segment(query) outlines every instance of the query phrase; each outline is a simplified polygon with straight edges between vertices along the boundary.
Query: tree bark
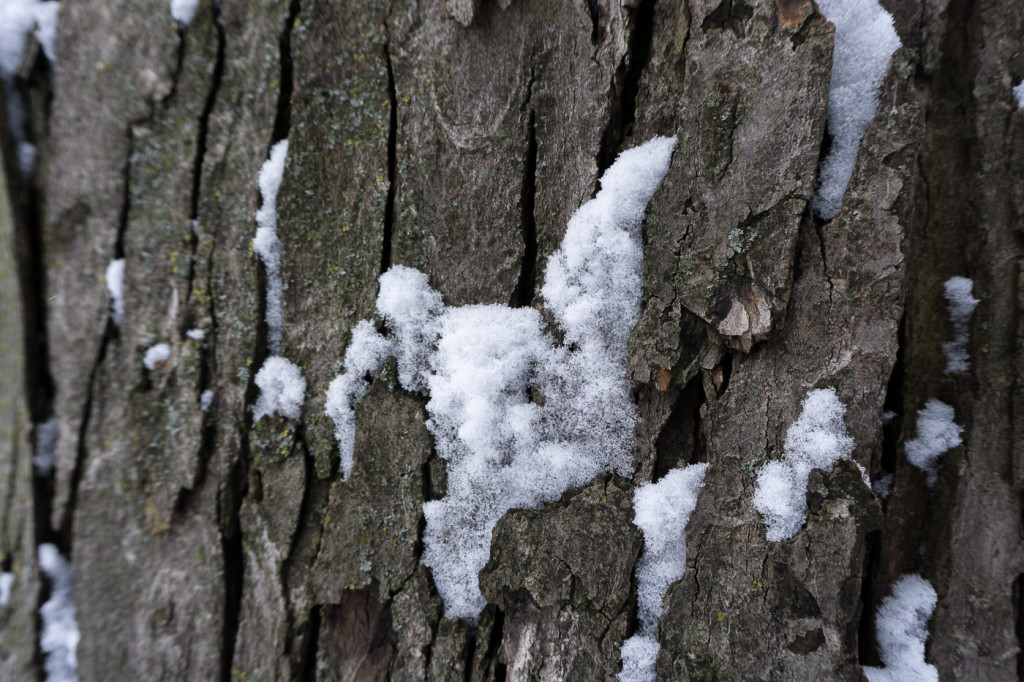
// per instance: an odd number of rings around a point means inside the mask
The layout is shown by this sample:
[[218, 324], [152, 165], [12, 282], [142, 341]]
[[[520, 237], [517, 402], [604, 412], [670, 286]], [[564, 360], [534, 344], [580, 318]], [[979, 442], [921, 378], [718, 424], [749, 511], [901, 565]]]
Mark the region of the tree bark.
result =
[[[926, 655], [943, 679], [1017, 680], [1023, 668], [1024, 316], [1024, 115], [1010, 90], [1024, 78], [1024, 5], [990, 0], [883, 0], [901, 36], [838, 217], [824, 222], [808, 206], [824, 153], [834, 29], [810, 0], [540, 0], [202, 1], [188, 26], [175, 23], [165, 0], [63, 0], [53, 70], [34, 46], [19, 77], [41, 160], [32, 178], [22, 178], [5, 124], [0, 220], [0, 568], [16, 576], [10, 602], [0, 608], [0, 679], [42, 678], [36, 611], [48, 593], [34, 558], [38, 543], [53, 541], [74, 564], [81, 680], [612, 680], [621, 668], [620, 646], [637, 629], [635, 566], [644, 538], [633, 522], [633, 490], [682, 463], [710, 464], [687, 533], [687, 573], [665, 595], [658, 679], [861, 679], [861, 665], [878, 665], [873, 614], [899, 576], [919, 571], [939, 592]], [[358, 407], [354, 472], [343, 482], [325, 396], [358, 321], [374, 317], [378, 276], [394, 264], [421, 269], [448, 305], [498, 304], [539, 308], [545, 261], [618, 153], [657, 135], [679, 137], [671, 168], [648, 208], [644, 229], [644, 310], [630, 338], [629, 371], [639, 412], [632, 477], [606, 475], [542, 508], [511, 510], [498, 523], [479, 585], [488, 602], [478, 627], [446, 617], [429, 569], [422, 565], [423, 503], [446, 495], [446, 472], [427, 427], [426, 397], [400, 388], [393, 360], [382, 367]], [[844, 404], [856, 462], [874, 479], [894, 474], [892, 496], [877, 498], [850, 460], [810, 476], [807, 524], [792, 540], [772, 544], [752, 501], [759, 467], [780, 455], [807, 391], [829, 386]], [[287, 138], [290, 149], [277, 205], [284, 289], [283, 355], [300, 367], [308, 385], [301, 419], [252, 418], [256, 372], [267, 358], [266, 271], [253, 249], [259, 171], [272, 145]], [[932, 397], [953, 405], [964, 443], [945, 454], [934, 490], [904, 456], [920, 409]], [[956, 275], [971, 277], [979, 304], [970, 322], [970, 371], [946, 374], [942, 343], [953, 338], [942, 283]], [[33, 429], [53, 416], [58, 429], [54, 475], [32, 477]], [[115, 258], [126, 259], [124, 320], [115, 326], [103, 273]], [[147, 372], [142, 355], [162, 341], [172, 356]]]

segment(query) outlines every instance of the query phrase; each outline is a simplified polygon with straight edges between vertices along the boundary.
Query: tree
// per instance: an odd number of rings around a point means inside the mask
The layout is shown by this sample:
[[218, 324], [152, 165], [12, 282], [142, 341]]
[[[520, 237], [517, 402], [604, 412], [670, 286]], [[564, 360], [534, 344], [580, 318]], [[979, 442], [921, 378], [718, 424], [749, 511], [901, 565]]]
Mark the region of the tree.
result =
[[[1020, 668], [1022, 538], [1021, 251], [1024, 240], [1024, 118], [1010, 90], [1024, 77], [1024, 8], [994, 2], [885, 0], [900, 38], [838, 216], [826, 222], [808, 209], [819, 162], [831, 144], [825, 128], [834, 30], [810, 0], [571, 2], [520, 0], [200, 3], [191, 22], [176, 22], [162, 0], [68, 0], [61, 5], [54, 67], [32, 46], [14, 83], [29, 112], [29, 138], [41, 149], [35, 174], [23, 179], [7, 134], [1, 259], [4, 446], [0, 448], [3, 570], [15, 575], [10, 601], [0, 611], [2, 676], [19, 680], [41, 674], [34, 613], [50, 589], [35, 562], [36, 545], [52, 541], [74, 564], [81, 679], [613, 679], [621, 645], [637, 628], [635, 566], [644, 538], [633, 522], [633, 490], [683, 463], [709, 464], [687, 531], [687, 570], [665, 595], [658, 679], [859, 679], [861, 665], [880, 664], [873, 634], [875, 610], [902, 574], [921, 573], [938, 591], [926, 656], [944, 679], [1013, 679]], [[678, 136], [671, 169], [648, 207], [644, 231], [644, 310], [630, 338], [629, 373], [639, 414], [631, 476], [606, 475], [542, 508], [511, 510], [497, 523], [479, 585], [488, 602], [477, 627], [447, 618], [422, 554], [423, 503], [446, 494], [446, 471], [426, 425], [425, 396], [399, 387], [394, 361], [383, 364], [356, 410], [355, 466], [344, 482], [324, 392], [338, 372], [356, 322], [374, 317], [378, 276], [394, 264], [419, 268], [449, 306], [489, 303], [538, 308], [545, 261], [618, 153], [657, 135]], [[873, 479], [895, 475], [887, 500], [872, 494], [849, 459], [809, 475], [807, 524], [790, 540], [770, 543], [752, 500], [762, 466], [782, 456], [785, 436], [810, 389], [835, 389], [857, 461]], [[252, 248], [261, 196], [256, 179], [272, 145], [286, 138], [290, 149], [277, 204], [284, 314], [281, 354], [300, 367], [308, 387], [300, 418], [252, 418], [256, 374], [267, 356], [266, 270]], [[944, 453], [934, 489], [903, 453], [930, 398], [952, 406], [964, 443]], [[946, 373], [942, 344], [954, 338], [942, 284], [954, 276], [970, 276], [979, 305], [969, 321], [968, 370]], [[33, 477], [32, 460], [51, 417], [57, 432], [54, 475]], [[119, 258], [125, 259], [124, 320], [113, 323], [105, 272]], [[170, 345], [169, 357], [146, 370], [142, 358], [158, 342]]]

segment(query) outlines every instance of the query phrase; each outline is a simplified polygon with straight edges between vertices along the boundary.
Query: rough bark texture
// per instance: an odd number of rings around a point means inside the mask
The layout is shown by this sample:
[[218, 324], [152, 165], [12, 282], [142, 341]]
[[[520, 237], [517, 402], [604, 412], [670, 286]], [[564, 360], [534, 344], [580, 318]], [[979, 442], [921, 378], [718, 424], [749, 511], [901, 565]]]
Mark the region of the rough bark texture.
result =
[[[15, 575], [11, 600], [0, 608], [0, 679], [41, 677], [36, 610], [48, 593], [34, 561], [36, 544], [54, 541], [74, 562], [82, 680], [612, 680], [620, 668], [619, 648], [637, 628], [635, 564], [644, 542], [633, 522], [633, 489], [681, 463], [710, 463], [690, 525], [687, 574], [665, 596], [658, 679], [860, 679], [860, 665], [877, 665], [873, 613], [899, 575], [920, 571], [939, 591], [927, 652], [943, 679], [1017, 680], [1024, 634], [1024, 345], [1024, 116], [1010, 92], [1024, 77], [1024, 7], [994, 0], [884, 0], [901, 38], [839, 215], [824, 223], [807, 208], [827, 139], [825, 126], [834, 30], [810, 0], [523, 0], [201, 1], [194, 22], [178, 27], [165, 0], [63, 0], [53, 73], [34, 45], [15, 85], [24, 93], [41, 162], [32, 179], [21, 178], [5, 124], [0, 218], [0, 569]], [[448, 304], [536, 305], [546, 258], [617, 153], [657, 134], [679, 136], [670, 172], [649, 206], [644, 230], [645, 308], [630, 340], [629, 372], [642, 420], [636, 429], [633, 477], [605, 476], [541, 509], [509, 511], [496, 526], [480, 586], [489, 603], [477, 628], [447, 618], [422, 555], [423, 502], [445, 495], [445, 469], [426, 427], [425, 396], [400, 389], [393, 360], [383, 365], [358, 408], [354, 472], [344, 483], [323, 392], [340, 367], [353, 325], [373, 315], [378, 275], [394, 263], [422, 269]], [[808, 523], [791, 541], [770, 544], [751, 501], [759, 466], [781, 456], [783, 439], [809, 389], [835, 387], [856, 445], [853, 458], [873, 476], [895, 474], [892, 496], [876, 499], [850, 461], [810, 477]], [[290, 149], [278, 206], [285, 292], [283, 355], [301, 367], [309, 387], [301, 421], [251, 418], [255, 373], [266, 359], [265, 270], [253, 251], [259, 170], [272, 144], [287, 137]], [[953, 405], [965, 444], [945, 454], [934, 491], [903, 455], [921, 407], [932, 397]], [[941, 343], [952, 337], [941, 284], [954, 275], [969, 276], [981, 301], [970, 323], [970, 371], [945, 375]], [[32, 477], [32, 428], [53, 415], [58, 425], [55, 475]], [[119, 328], [110, 321], [104, 269], [126, 258], [125, 316]], [[172, 347], [170, 359], [147, 372], [142, 354], [160, 341]]]

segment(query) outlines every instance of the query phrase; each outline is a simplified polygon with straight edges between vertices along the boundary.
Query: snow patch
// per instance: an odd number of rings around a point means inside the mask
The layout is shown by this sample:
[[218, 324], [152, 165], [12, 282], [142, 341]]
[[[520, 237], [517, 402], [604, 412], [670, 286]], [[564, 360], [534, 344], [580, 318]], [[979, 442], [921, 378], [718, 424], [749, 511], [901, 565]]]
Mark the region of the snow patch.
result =
[[946, 374], [954, 372], [966, 372], [969, 368], [969, 356], [967, 352], [967, 347], [969, 331], [968, 325], [973, 312], [979, 301], [972, 296], [973, 281], [963, 276], [955, 276], [944, 283], [944, 294], [947, 301], [947, 308], [954, 331], [953, 340], [942, 344], [942, 350], [947, 359]]
[[200, 409], [204, 412], [208, 412], [213, 400], [214, 396], [214, 391], [209, 389], [203, 391], [200, 397]]
[[261, 392], [253, 410], [253, 421], [254, 425], [262, 416], [282, 416], [296, 421], [300, 418], [306, 387], [306, 382], [298, 367], [288, 360], [278, 356], [268, 357], [254, 379]]
[[881, 500], [887, 500], [891, 492], [892, 487], [894, 480], [894, 475], [890, 472], [879, 477], [872, 485], [872, 489], [875, 495]]
[[37, 477], [46, 478], [53, 474], [56, 456], [56, 446], [58, 434], [58, 425], [55, 417], [50, 417], [47, 421], [35, 424], [35, 449], [33, 457], [33, 467]]
[[391, 352], [393, 347], [390, 341], [377, 333], [370, 322], [364, 320], [359, 322], [353, 330], [351, 341], [347, 349], [344, 362], [345, 372], [332, 380], [327, 391], [326, 412], [335, 423], [335, 437], [339, 445], [341, 459], [342, 481], [347, 481], [351, 474], [354, 462], [355, 423], [354, 406], [369, 390], [370, 384], [366, 377], [374, 372]]
[[1016, 99], [1017, 103], [1018, 109], [1024, 109], [1024, 79], [1017, 86], [1013, 87], [1012, 91]]
[[184, 27], [188, 26], [193, 19], [198, 7], [199, 0], [170, 0], [171, 16]]
[[29, 35], [33, 30], [49, 62], [55, 62], [55, 48], [56, 26], [60, 3], [54, 0], [43, 2], [36, 0], [3, 0], [0, 4], [0, 85], [3, 89], [8, 123], [17, 151], [20, 172], [23, 179], [28, 180], [34, 172], [38, 149], [28, 141], [28, 123], [20, 91], [14, 87], [14, 80], [24, 58]]
[[850, 457], [854, 447], [853, 439], [847, 435], [843, 416], [847, 410], [837, 397], [833, 388], [813, 390], [806, 395], [800, 417], [789, 427], [784, 443], [783, 460], [765, 463], [759, 474], [752, 505], [765, 519], [767, 541], [776, 542], [791, 538], [800, 530], [806, 519], [806, 490], [808, 477], [812, 469], [830, 470], [838, 459]]
[[283, 291], [281, 267], [281, 244], [277, 234], [277, 222], [276, 205], [277, 195], [282, 181], [288, 146], [288, 142], [286, 138], [273, 146], [268, 159], [261, 167], [258, 178], [262, 201], [262, 207], [256, 212], [257, 231], [252, 243], [255, 250], [264, 263], [267, 278], [266, 309], [266, 320], [268, 327], [268, 350], [271, 355], [276, 355], [280, 350], [283, 328]]
[[15, 578], [14, 572], [0, 572], [0, 606], [5, 606], [9, 603]]
[[166, 343], [158, 343], [149, 348], [146, 352], [143, 359], [143, 364], [147, 370], [152, 371], [160, 364], [166, 362], [171, 357], [171, 347]]
[[633, 430], [637, 417], [626, 375], [627, 339], [641, 312], [643, 264], [640, 228], [647, 204], [669, 168], [675, 138], [656, 138], [622, 154], [601, 180], [602, 191], [573, 215], [560, 249], [548, 259], [542, 297], [564, 333], [566, 345], [556, 344], [537, 309], [484, 304], [447, 308], [422, 272], [397, 265], [381, 276], [377, 308], [391, 333], [389, 339], [379, 336], [368, 323], [352, 335], [355, 348], [345, 357], [345, 373], [333, 381], [326, 397], [343, 455], [343, 471], [350, 471], [355, 424], [352, 406], [366, 390], [365, 378], [388, 354], [397, 356], [400, 383], [406, 390], [428, 390], [428, 423], [438, 454], [447, 461], [448, 493], [444, 499], [426, 502], [423, 563], [431, 568], [448, 617], [476, 621], [485, 604], [476, 577], [488, 559], [492, 528], [510, 508], [534, 508], [557, 499], [567, 490], [582, 487], [602, 472], [629, 473]]
[[819, 0], [818, 6], [828, 20], [835, 25], [835, 39], [827, 118], [828, 131], [832, 138], [832, 146], [819, 168], [817, 189], [811, 201], [811, 208], [820, 217], [827, 220], [833, 218], [841, 209], [843, 197], [855, 167], [860, 143], [878, 108], [881, 88], [886, 75], [891, 57], [901, 44], [893, 24], [893, 17], [875, 0]]
[[935, 399], [930, 399], [922, 410], [917, 411], [916, 438], [905, 443], [905, 452], [909, 462], [926, 473], [928, 488], [934, 487], [937, 480], [941, 456], [950, 449], [962, 443], [961, 434], [964, 429], [954, 422], [955, 415], [953, 407]]
[[60, 2], [54, 0], [43, 2], [37, 2], [35, 10], [36, 25], [35, 36], [48, 60], [54, 64], [56, 60], [56, 37]]
[[72, 567], [55, 546], [49, 543], [38, 546], [38, 560], [41, 569], [51, 583], [50, 598], [41, 606], [39, 611], [42, 622], [42, 632], [40, 638], [40, 647], [46, 655], [45, 668], [48, 682], [73, 682], [77, 680], [77, 658], [76, 651], [80, 636], [75, 616], [75, 608], [73, 600], [73, 588]]
[[205, 338], [205, 334], [204, 330], [196, 328], [198, 329], [191, 329], [186, 332], [186, 336], [190, 339], [197, 341], [203, 341]]
[[870, 682], [938, 682], [937, 668], [925, 661], [925, 646], [928, 636], [928, 624], [937, 603], [937, 595], [930, 583], [917, 574], [903, 575], [894, 585], [891, 594], [883, 600], [876, 617], [876, 637], [883, 668], [865, 666], [863, 670]]
[[619, 682], [651, 682], [655, 681], [654, 668], [660, 647], [656, 636], [663, 609], [662, 601], [670, 585], [683, 577], [686, 565], [686, 525], [696, 505], [698, 494], [702, 485], [708, 464], [696, 464], [672, 470], [656, 483], [648, 483], [637, 488], [634, 494], [635, 525], [642, 530], [644, 537], [644, 548], [636, 568], [638, 587], [638, 617], [640, 625], [637, 633], [623, 643], [621, 653], [623, 668], [618, 677]]
[[111, 320], [115, 326], [120, 326], [123, 320], [124, 310], [124, 294], [125, 258], [113, 259], [108, 265], [105, 274], [105, 280], [110, 299], [110, 314]]

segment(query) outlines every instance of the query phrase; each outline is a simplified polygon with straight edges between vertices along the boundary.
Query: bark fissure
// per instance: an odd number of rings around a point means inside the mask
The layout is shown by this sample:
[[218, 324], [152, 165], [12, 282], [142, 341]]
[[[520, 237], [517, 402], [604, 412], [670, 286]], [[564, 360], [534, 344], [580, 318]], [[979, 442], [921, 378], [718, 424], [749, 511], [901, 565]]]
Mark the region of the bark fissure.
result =
[[380, 271], [382, 275], [391, 267], [392, 235], [394, 222], [395, 200], [396, 196], [398, 107], [398, 99], [389, 42], [385, 42], [384, 49], [387, 77], [387, 85], [389, 109], [389, 125], [386, 143], [387, 155], [387, 174], [388, 184], [385, 201]]
[[532, 93], [534, 81], [534, 75], [531, 69], [531, 76], [528, 83], [524, 109], [528, 114], [527, 129], [527, 145], [520, 199], [520, 229], [523, 239], [524, 245], [519, 278], [510, 302], [511, 307], [529, 307], [533, 300], [536, 277], [536, 266], [538, 247], [537, 243], [535, 209], [537, 160], [538, 148], [536, 133], [536, 114], [532, 102]]
[[643, 73], [649, 63], [654, 27], [654, 12], [655, 0], [641, 0], [631, 16], [633, 25], [627, 52], [613, 76], [611, 88], [611, 103], [608, 121], [602, 137], [597, 157], [597, 176], [601, 177], [618, 155], [626, 139], [631, 133], [636, 117], [636, 101]]
[[[254, 373], [250, 371], [245, 394], [243, 416], [239, 423], [241, 445], [237, 458], [232, 463], [219, 499], [219, 520], [224, 567], [224, 586], [225, 590], [220, 675], [222, 682], [230, 682], [238, 632], [240, 624], [245, 575], [245, 558], [241, 520], [241, 507], [250, 490], [249, 482], [252, 460], [252, 452], [250, 438], [252, 409], [258, 396]], [[279, 41], [280, 84], [269, 148], [289, 136], [293, 85], [293, 66], [291, 54], [291, 34], [301, 8], [300, 0], [292, 0]], [[256, 335], [252, 366], [261, 367], [267, 356], [268, 326], [266, 320], [267, 297], [266, 271], [261, 262], [257, 265], [258, 309], [259, 328]]]
[[199, 218], [199, 208], [203, 166], [207, 149], [209, 122], [219, 92], [224, 70], [226, 41], [224, 29], [220, 19], [220, 9], [218, 3], [214, 9], [214, 20], [217, 43], [216, 59], [212, 75], [212, 80], [199, 121], [197, 141], [192, 170], [192, 184], [190, 218], [193, 222], [193, 228], [191, 234], [191, 256], [189, 264], [189, 274], [186, 303], [191, 299], [196, 266], [199, 239], [195, 226]]
[[97, 376], [106, 356], [108, 341], [112, 337], [113, 323], [108, 318], [107, 327], [108, 331], [104, 336], [89, 375], [87, 391], [79, 429], [75, 463], [71, 473], [68, 497], [56, 536], [57, 544], [63, 554], [70, 559], [72, 547], [72, 531], [75, 509], [77, 504], [79, 487], [84, 466], [88, 456], [87, 440], [88, 430], [92, 412]]

